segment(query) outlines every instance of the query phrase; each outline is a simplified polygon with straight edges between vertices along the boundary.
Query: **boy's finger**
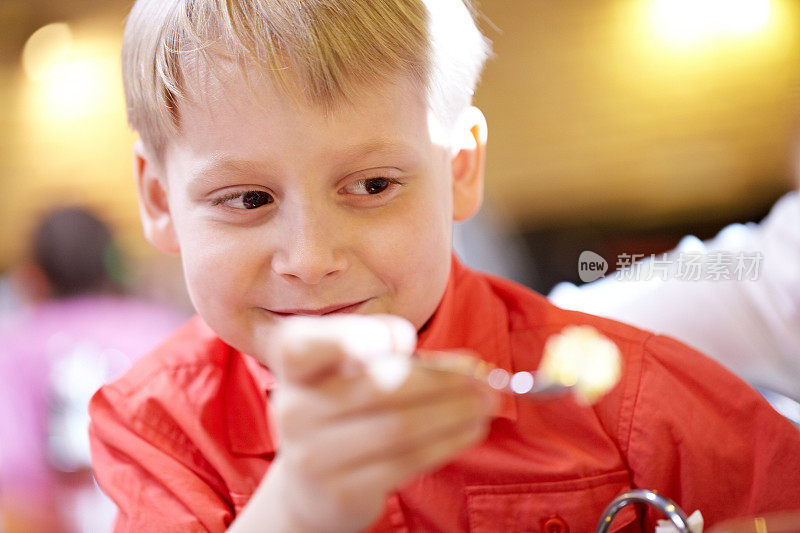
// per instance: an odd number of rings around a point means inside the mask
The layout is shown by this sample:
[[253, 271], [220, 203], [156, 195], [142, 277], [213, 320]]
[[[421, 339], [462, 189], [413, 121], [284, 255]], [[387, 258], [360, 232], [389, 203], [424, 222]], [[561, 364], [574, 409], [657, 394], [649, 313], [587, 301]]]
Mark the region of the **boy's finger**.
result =
[[[403, 384], [393, 391], [386, 391], [371, 380], [358, 376], [341, 375], [330, 378], [310, 389], [304, 386], [284, 386], [274, 396], [275, 416], [287, 439], [308, 434], [316, 434], [320, 427], [375, 416], [412, 409], [428, 409], [449, 398], [479, 397], [487, 412], [495, 412], [499, 399], [497, 391], [467, 376], [455, 373], [437, 373], [412, 365], [409, 375]], [[384, 436], [391, 431], [379, 430], [377, 434]], [[431, 418], [442, 419], [446, 417], [425, 416], [426, 421]]]
[[[302, 464], [305, 471], [320, 475], [350, 472], [365, 463], [388, 460], [411, 449], [423, 447], [440, 436], [474, 424], [490, 416], [491, 406], [478, 391], [465, 391], [461, 394], [451, 394], [433, 399], [429, 402], [405, 405], [393, 410], [372, 410], [358, 416], [345, 417], [332, 424], [319, 424], [314, 432], [314, 442], [287, 450], [298, 464]], [[287, 444], [286, 451], [295, 441], [294, 421], [288, 420], [283, 436]]]
[[411, 355], [416, 343], [416, 333], [412, 325], [404, 319], [390, 315], [339, 315], [331, 317], [293, 317], [285, 319], [276, 332], [274, 347], [271, 351], [270, 366], [279, 378], [296, 382], [309, 383], [345, 369], [352, 371], [354, 367], [390, 355]]

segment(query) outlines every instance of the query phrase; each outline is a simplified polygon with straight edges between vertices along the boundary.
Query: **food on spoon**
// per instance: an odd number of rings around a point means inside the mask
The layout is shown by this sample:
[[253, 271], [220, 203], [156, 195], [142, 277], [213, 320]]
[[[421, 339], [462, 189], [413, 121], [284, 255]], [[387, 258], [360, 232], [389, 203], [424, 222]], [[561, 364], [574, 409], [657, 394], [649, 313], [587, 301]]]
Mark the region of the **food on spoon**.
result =
[[616, 344], [593, 327], [586, 325], [572, 325], [564, 328], [561, 333], [551, 336], [546, 342], [541, 363], [539, 368], [538, 377], [563, 386], [570, 387], [580, 400], [588, 404], [592, 404], [608, 391], [619, 381], [621, 374], [621, 357], [619, 349]]

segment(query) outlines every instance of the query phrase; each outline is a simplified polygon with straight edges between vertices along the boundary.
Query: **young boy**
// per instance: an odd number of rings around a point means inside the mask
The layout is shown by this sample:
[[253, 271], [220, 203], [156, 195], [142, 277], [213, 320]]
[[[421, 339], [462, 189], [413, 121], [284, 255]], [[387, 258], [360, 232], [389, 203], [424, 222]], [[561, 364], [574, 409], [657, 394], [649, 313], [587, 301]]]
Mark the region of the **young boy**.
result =
[[[470, 99], [488, 48], [462, 0], [242, 0], [234, 2], [139, 0], [132, 10], [122, 48], [129, 117], [143, 139], [134, 148], [142, 218], [148, 240], [165, 252], [181, 254], [189, 291], [199, 315], [119, 381], [102, 388], [92, 401], [93, 458], [98, 481], [119, 506], [118, 531], [445, 531], [591, 531], [610, 500], [631, 486], [655, 489], [690, 511], [700, 508], [709, 524], [730, 517], [791, 508], [799, 503], [800, 434], [745, 384], [684, 345], [611, 321], [559, 309], [525, 288], [464, 268], [450, 253], [451, 222], [472, 216], [481, 204], [486, 125]], [[536, 369], [545, 339], [569, 324], [591, 324], [613, 340], [623, 353], [625, 369], [621, 383], [592, 408], [564, 399], [543, 403], [502, 400], [472, 379], [414, 367], [399, 387], [381, 388], [360, 361], [369, 356], [409, 355], [416, 347], [440, 350], [470, 349], [486, 361], [510, 371]], [[651, 530], [655, 516], [626, 508], [613, 523], [616, 529]]]

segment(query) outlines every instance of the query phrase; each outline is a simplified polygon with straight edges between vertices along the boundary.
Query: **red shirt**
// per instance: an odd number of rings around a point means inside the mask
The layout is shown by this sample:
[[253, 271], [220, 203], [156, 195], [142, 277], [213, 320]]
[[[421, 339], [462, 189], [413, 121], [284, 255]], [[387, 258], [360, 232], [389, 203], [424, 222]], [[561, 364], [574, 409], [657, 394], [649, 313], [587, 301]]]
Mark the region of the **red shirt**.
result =
[[[568, 398], [543, 403], [507, 400], [484, 443], [464, 453], [438, 471], [413, 479], [387, 499], [386, 509], [373, 531], [593, 531], [606, 504], [629, 488], [651, 488], [676, 501], [688, 513], [700, 508], [708, 525], [727, 518], [800, 507], [800, 433], [743, 382], [712, 361], [673, 339], [654, 335], [617, 322], [557, 308], [541, 296], [512, 282], [469, 270], [454, 260], [449, 283], [439, 309], [420, 334], [419, 347], [430, 349], [471, 348], [491, 363], [511, 371], [536, 369], [545, 339], [569, 324], [590, 324], [615, 341], [623, 353], [624, 373], [620, 383], [596, 405], [584, 408]], [[270, 391], [275, 384], [267, 369], [225, 344], [197, 317], [119, 380], [102, 388], [91, 401], [91, 438], [96, 478], [120, 508], [116, 531], [224, 531], [248, 501], [277, 453], [266, 414]], [[613, 529], [652, 532], [657, 513], [638, 516], [631, 505], [618, 514]]]

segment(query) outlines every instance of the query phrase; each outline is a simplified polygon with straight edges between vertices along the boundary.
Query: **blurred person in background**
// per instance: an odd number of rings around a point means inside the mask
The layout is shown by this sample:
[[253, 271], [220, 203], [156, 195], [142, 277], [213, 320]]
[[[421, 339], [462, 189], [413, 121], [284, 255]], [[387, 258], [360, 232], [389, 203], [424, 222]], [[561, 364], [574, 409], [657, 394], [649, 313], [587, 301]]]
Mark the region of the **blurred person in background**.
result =
[[[760, 390], [770, 399], [770, 395], [800, 399], [800, 195], [795, 190], [782, 197], [761, 223], [734, 224], [725, 228], [713, 238], [704, 242], [692, 236], [683, 237], [676, 250], [635, 263], [632, 268], [578, 287], [566, 281], [556, 286], [548, 297], [558, 306], [612, 318], [676, 337], [712, 357]], [[700, 279], [681, 279], [674, 270], [694, 258], [707, 274]], [[784, 399], [783, 404], [793, 412], [785, 413], [797, 422], [799, 416], [797, 403]], [[749, 257], [749, 272], [736, 272]], [[659, 269], [664, 265], [673, 268], [667, 276]]]
[[33, 237], [31, 259], [19, 267], [14, 276], [21, 290], [20, 299], [27, 304], [0, 329], [0, 531], [12, 532], [60, 531], [69, 532], [110, 530], [115, 508], [95, 486], [90, 469], [87, 404], [90, 397], [101, 384], [128, 368], [132, 361], [150, 351], [186, 317], [174, 311], [124, 294], [121, 255], [106, 224], [87, 210], [73, 206], [50, 211], [43, 219]]

